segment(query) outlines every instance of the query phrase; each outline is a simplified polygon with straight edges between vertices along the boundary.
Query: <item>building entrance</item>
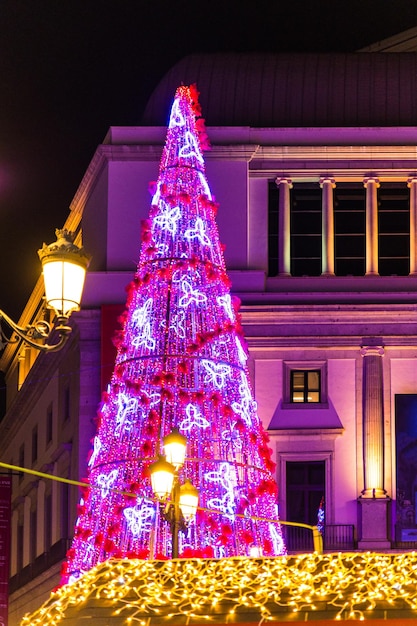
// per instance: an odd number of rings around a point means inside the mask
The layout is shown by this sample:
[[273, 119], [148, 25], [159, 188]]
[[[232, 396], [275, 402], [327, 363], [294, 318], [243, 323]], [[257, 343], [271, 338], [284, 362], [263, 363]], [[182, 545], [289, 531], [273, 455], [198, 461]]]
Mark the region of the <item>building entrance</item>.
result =
[[325, 461], [318, 461], [296, 462], [290, 461], [286, 463], [286, 481], [287, 521], [296, 522], [312, 525], [317, 525], [317, 519], [320, 503], [325, 494]]

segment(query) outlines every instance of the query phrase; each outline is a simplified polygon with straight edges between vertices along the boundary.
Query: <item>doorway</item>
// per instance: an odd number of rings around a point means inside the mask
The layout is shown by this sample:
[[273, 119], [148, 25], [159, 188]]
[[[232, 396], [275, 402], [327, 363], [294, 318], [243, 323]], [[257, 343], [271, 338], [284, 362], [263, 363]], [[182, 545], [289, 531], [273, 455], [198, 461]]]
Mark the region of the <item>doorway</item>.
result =
[[286, 461], [286, 517], [288, 521], [302, 523], [312, 525], [317, 525], [320, 504], [325, 495], [325, 460], [320, 461], [304, 461], [300, 462], [290, 461]]

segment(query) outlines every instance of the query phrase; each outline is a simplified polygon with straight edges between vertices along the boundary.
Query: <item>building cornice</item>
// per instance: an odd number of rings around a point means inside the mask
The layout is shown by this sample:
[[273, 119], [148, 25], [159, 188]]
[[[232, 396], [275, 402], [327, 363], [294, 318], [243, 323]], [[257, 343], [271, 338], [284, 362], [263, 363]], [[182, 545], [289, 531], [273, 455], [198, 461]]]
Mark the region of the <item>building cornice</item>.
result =
[[[206, 130], [212, 146], [211, 150], [205, 153], [206, 158], [216, 146], [259, 145], [266, 147], [283, 146], [304, 147], [313, 146], [350, 146], [354, 150], [362, 146], [408, 146], [412, 147], [417, 145], [417, 126], [333, 127], [288, 127], [260, 128], [245, 126], [208, 126]], [[131, 147], [136, 145], [149, 146], [157, 145], [162, 149], [166, 135], [166, 127], [144, 127], [110, 127], [102, 145]]]

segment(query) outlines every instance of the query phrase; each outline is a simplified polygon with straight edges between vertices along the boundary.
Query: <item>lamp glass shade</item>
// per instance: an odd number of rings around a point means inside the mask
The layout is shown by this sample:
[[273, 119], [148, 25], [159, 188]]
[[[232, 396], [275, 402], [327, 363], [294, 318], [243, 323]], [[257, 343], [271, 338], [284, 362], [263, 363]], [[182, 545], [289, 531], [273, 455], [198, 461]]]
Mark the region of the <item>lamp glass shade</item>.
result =
[[163, 443], [164, 451], [166, 460], [170, 463], [177, 469], [178, 469], [184, 465], [185, 459], [187, 439], [176, 430], [174, 430], [164, 438]]
[[151, 483], [153, 491], [156, 497], [161, 500], [166, 500], [171, 495], [172, 491], [175, 474], [175, 467], [170, 463], [161, 458], [159, 460], [151, 464], [149, 467], [151, 478]]
[[83, 290], [86, 272], [86, 267], [67, 260], [51, 260], [44, 262], [43, 267], [46, 300], [47, 306], [54, 309], [58, 315], [66, 317], [73, 311], [79, 309]]
[[38, 254], [42, 264], [44, 277], [46, 301], [48, 307], [54, 309], [59, 317], [68, 317], [72, 311], [79, 310], [86, 272], [91, 258], [83, 249], [74, 243], [75, 234], [65, 229], [56, 229], [57, 241], [48, 245], [44, 243]]
[[192, 484], [188, 479], [180, 487], [179, 505], [183, 516], [185, 521], [188, 522], [195, 517], [198, 505], [199, 496], [199, 492]]

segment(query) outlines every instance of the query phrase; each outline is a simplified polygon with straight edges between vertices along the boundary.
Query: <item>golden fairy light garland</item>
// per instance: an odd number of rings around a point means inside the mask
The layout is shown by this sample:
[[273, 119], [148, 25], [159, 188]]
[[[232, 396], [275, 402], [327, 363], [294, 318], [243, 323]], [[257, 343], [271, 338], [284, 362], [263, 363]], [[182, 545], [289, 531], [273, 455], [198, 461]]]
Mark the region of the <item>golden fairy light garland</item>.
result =
[[225, 622], [243, 615], [251, 616], [247, 621], [277, 620], [285, 614], [303, 611], [325, 610], [330, 619], [365, 620], [372, 617], [375, 609], [391, 607], [417, 613], [417, 553], [398, 554], [359, 553], [317, 554], [269, 558], [185, 559], [163, 561], [111, 560], [100, 564], [74, 583], [61, 588], [36, 612], [23, 618], [20, 626], [59, 626], [67, 617], [71, 624], [80, 609], [86, 617], [90, 606], [92, 617], [97, 609], [108, 609], [108, 624], [146, 625], [152, 617], [164, 618], [172, 624], [179, 624], [179, 616], [186, 618]]

